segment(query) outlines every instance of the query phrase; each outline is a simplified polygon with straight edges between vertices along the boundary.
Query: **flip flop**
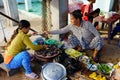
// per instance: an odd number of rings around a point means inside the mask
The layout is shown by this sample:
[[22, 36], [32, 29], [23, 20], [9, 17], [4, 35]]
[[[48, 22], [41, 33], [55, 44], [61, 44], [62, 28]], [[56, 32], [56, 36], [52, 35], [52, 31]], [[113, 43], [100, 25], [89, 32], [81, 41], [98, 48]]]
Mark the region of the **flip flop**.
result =
[[95, 56], [97, 57], [92, 57], [93, 61], [97, 63], [100, 62], [101, 53], [99, 53]]
[[97, 63], [99, 62], [99, 58], [96, 56], [97, 57], [92, 57], [93, 61]]
[[25, 74], [26, 76], [32, 79], [38, 79], [38, 75], [33, 72], [29, 74]]

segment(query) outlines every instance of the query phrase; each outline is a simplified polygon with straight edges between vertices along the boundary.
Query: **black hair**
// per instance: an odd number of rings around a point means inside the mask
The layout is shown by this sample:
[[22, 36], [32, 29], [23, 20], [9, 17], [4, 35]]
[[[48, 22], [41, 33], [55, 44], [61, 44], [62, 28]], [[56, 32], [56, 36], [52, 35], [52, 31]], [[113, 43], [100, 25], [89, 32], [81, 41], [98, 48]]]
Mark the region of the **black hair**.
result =
[[26, 28], [30, 27], [30, 22], [26, 20], [21, 20], [19, 23], [19, 28]]
[[94, 18], [100, 14], [100, 9], [98, 7], [97, 9], [90, 13], [88, 14], [92, 16], [94, 17], [92, 18]]
[[80, 11], [79, 9], [74, 11], [71, 13], [77, 20], [79, 18], [81, 22], [82, 20], [82, 18], [83, 14], [82, 16], [81, 9]]
[[88, 22], [89, 20], [92, 24], [93, 20], [93, 16], [89, 15], [88, 16]]
[[[18, 25], [18, 26], [17, 30], [19, 29], [26, 28], [30, 27], [30, 22], [26, 20], [21, 20]], [[18, 32], [19, 31], [17, 31], [17, 32]]]
[[14, 31], [13, 35], [12, 35], [10, 40], [7, 45], [7, 48], [9, 46], [18, 33], [19, 28], [21, 31], [22, 28], [26, 28], [30, 27], [30, 22], [26, 20], [21, 20], [18, 25], [18, 28], [15, 30]]
[[94, 23], [94, 27], [98, 26], [98, 24], [100, 23], [96, 22]]

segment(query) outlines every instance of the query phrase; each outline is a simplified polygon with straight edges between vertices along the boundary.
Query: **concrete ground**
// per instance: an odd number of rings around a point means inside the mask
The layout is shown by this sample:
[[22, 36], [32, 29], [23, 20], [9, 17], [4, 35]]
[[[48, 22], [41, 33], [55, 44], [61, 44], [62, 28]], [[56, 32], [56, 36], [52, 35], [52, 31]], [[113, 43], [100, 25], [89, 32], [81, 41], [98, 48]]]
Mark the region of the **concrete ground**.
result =
[[[118, 47], [118, 45], [119, 39], [115, 39], [111, 41], [111, 44], [108, 44], [106, 38], [105, 40], [106, 34], [104, 36], [102, 33], [101, 37], [102, 35], [104, 42], [104, 46], [102, 51], [101, 52], [101, 61], [104, 62], [108, 63], [109, 62], [115, 64], [120, 61], [120, 47]], [[39, 16], [27, 14], [25, 12], [21, 11], [19, 11], [20, 20], [22, 19], [26, 19], [30, 21], [31, 23], [31, 27], [37, 31], [41, 33], [42, 28], [41, 27], [41, 17]], [[18, 80], [32, 80], [28, 78], [24, 75], [24, 71], [23, 69], [19, 69], [21, 70], [14, 75], [10, 77], [7, 76], [5, 71], [1, 70], [0, 71], [0, 80], [15, 80], [13, 79]], [[10, 38], [10, 37], [17, 26], [12, 27], [4, 26], [5, 34], [5, 35], [8, 41]], [[39, 63], [35, 63], [34, 68], [33, 66], [33, 71], [35, 71], [40, 77], [40, 73], [41, 67], [40, 65], [37, 64]], [[0, 46], [4, 46], [6, 43], [4, 42], [4, 38], [1, 27], [0, 29]], [[80, 79], [80, 75], [79, 73], [81, 72], [78, 72], [77, 75], [73, 76], [72, 80], [91, 80], [89, 79]], [[92, 55], [92, 51], [88, 51], [87, 53], [90, 57]], [[41, 78], [40, 78], [36, 80], [41, 80]], [[3, 21], [6, 21], [4, 19], [3, 19]], [[31, 39], [35, 39], [34, 37]], [[105, 33], [107, 32], [105, 31], [104, 31]], [[1, 50], [0, 50], [1, 52], [3, 51]], [[1, 19], [1, 15], [0, 17]], [[6, 22], [4, 22], [2, 22], [4, 23]]]

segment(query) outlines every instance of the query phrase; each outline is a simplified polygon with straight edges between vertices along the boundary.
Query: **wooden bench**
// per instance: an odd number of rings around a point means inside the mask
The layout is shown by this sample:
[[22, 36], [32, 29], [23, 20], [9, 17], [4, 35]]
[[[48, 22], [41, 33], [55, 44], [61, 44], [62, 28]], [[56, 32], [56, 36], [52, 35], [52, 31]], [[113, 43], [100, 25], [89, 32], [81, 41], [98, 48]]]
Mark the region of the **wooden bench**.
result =
[[[9, 70], [11, 69], [6, 68], [4, 61], [3, 63], [0, 63], [0, 68], [6, 72], [7, 74], [7, 76], [11, 76], [16, 73], [19, 69], [15, 69]], [[3, 57], [3, 53], [1, 53], [0, 54], [2, 54]]]
[[18, 72], [19, 70], [20, 72], [20, 68], [14, 69], [10, 69], [6, 68], [5, 64], [3, 63], [1, 63], [0, 66], [0, 68], [6, 72], [7, 74], [7, 76], [11, 76]]
[[0, 68], [7, 72], [7, 76], [11, 76], [10, 75], [11, 70], [5, 67], [4, 63], [1, 63], [0, 66]]

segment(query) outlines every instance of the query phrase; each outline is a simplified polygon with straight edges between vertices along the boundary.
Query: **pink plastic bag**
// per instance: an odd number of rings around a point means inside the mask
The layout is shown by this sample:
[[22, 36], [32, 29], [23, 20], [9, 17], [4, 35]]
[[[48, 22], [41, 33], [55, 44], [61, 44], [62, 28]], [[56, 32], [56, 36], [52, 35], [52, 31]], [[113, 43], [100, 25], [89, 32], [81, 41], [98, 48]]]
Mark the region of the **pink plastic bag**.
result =
[[76, 3], [72, 4], [69, 4], [69, 11], [70, 13], [78, 9], [80, 9], [81, 11], [81, 9], [78, 4], [74, 4]]
[[69, 11], [70, 13], [74, 11], [75, 10], [80, 9], [81, 11], [81, 6], [83, 5], [83, 1], [79, 0], [69, 0], [69, 5], [68, 3]]
[[83, 4], [83, 1], [81, 0], [69, 0], [70, 5], [72, 3]]

